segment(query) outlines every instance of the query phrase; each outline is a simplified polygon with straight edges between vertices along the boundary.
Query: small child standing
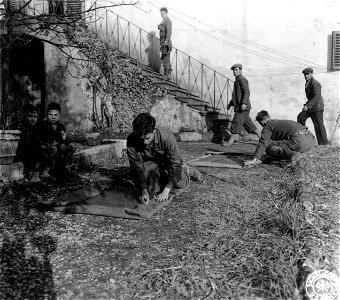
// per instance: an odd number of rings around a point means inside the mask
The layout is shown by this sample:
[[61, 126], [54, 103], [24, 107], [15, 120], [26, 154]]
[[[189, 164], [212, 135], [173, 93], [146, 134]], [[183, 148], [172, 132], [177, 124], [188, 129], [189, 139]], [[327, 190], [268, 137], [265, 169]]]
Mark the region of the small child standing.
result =
[[67, 163], [71, 161], [75, 150], [72, 144], [68, 140], [64, 125], [60, 124], [61, 108], [60, 104], [55, 102], [51, 102], [47, 108], [47, 118], [43, 123], [41, 127], [41, 146], [43, 157], [44, 170], [41, 176], [43, 178], [49, 178], [50, 176], [49, 172], [53, 170], [57, 178], [61, 179], [65, 173], [65, 167]]
[[31, 104], [27, 106], [25, 115], [25, 119], [23, 123], [20, 128], [21, 133], [17, 153], [18, 151], [18, 159], [23, 162], [24, 166], [24, 171], [28, 178], [32, 182], [36, 182], [40, 181], [39, 174], [41, 162], [40, 140], [39, 129], [37, 124], [38, 120], [38, 108]]

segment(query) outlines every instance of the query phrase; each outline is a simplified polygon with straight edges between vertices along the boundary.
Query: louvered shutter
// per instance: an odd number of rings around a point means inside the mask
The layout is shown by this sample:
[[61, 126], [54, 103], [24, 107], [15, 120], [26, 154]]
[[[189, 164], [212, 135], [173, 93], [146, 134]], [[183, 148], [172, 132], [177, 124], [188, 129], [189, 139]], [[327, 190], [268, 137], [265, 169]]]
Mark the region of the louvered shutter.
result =
[[67, 8], [66, 15], [71, 19], [74, 21], [80, 20], [82, 19], [83, 7], [83, 0], [67, 0]]
[[[14, 11], [18, 10], [21, 7], [25, 5], [25, 1], [23, 0], [10, 0], [11, 10]], [[8, 2], [5, 0], [5, 4], [6, 3]]]
[[334, 70], [340, 70], [340, 31], [333, 31], [332, 34], [332, 57], [331, 68]]

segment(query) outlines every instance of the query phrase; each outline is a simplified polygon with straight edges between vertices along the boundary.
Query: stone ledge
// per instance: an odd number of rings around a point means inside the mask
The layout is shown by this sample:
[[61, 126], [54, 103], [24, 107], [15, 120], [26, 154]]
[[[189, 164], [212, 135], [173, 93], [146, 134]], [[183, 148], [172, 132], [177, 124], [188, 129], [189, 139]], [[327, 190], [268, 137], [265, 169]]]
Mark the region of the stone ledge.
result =
[[184, 142], [194, 142], [201, 141], [202, 139], [202, 134], [201, 134], [197, 132], [182, 132], [178, 134], [178, 137], [179, 141]]
[[100, 161], [106, 160], [117, 159], [122, 158], [124, 154], [124, 150], [126, 149], [126, 140], [105, 140], [110, 144], [105, 144], [77, 151], [74, 156], [74, 160], [76, 164], [83, 168], [91, 168]]
[[22, 162], [15, 162], [15, 163], [8, 165], [0, 165], [0, 180], [8, 181], [19, 180], [25, 177], [23, 175], [24, 167]]

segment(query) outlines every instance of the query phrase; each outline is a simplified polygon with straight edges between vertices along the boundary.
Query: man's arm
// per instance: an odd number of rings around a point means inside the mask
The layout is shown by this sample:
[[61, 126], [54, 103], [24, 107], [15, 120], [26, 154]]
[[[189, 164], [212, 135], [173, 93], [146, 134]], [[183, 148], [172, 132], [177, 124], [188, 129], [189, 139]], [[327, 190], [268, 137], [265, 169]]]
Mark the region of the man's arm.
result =
[[170, 168], [168, 176], [168, 182], [166, 186], [167, 188], [172, 189], [179, 180], [180, 180], [181, 176], [183, 161], [181, 155], [180, 155], [178, 146], [175, 138], [173, 134], [171, 132], [170, 134], [166, 141], [166, 154], [169, 160], [170, 166]]
[[309, 99], [305, 105], [308, 109], [310, 109], [314, 107], [318, 102], [321, 98], [321, 87], [320, 83], [314, 81], [312, 87], [311, 85], [312, 91], [312, 98], [310, 100]]
[[266, 125], [263, 129], [261, 133], [261, 137], [258, 144], [256, 149], [254, 155], [255, 158], [260, 159], [265, 152], [266, 149], [271, 139], [272, 134], [272, 130], [270, 126]]
[[172, 23], [170, 19], [166, 19], [165, 22], [166, 32], [165, 43], [169, 43], [170, 40], [172, 35]]
[[129, 136], [127, 140], [127, 153], [129, 161], [130, 167], [130, 171], [134, 182], [137, 187], [141, 190], [147, 189], [147, 179], [144, 172], [144, 166], [142, 156], [140, 152], [136, 149], [136, 143], [133, 136]]
[[241, 104], [249, 105], [249, 101], [250, 93], [249, 84], [247, 79], [243, 77], [240, 81], [240, 85], [243, 92], [243, 98], [241, 100]]

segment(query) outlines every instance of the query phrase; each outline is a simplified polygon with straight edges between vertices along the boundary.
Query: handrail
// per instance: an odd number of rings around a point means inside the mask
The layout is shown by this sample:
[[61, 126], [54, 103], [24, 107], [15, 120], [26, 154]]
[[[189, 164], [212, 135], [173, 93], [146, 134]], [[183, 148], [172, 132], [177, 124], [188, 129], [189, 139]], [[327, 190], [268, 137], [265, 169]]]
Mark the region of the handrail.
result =
[[[232, 94], [231, 87], [232, 80], [216, 70], [177, 48], [173, 47], [171, 54], [171, 59], [172, 69], [171, 80], [175, 86], [186, 92], [187, 96], [195, 95], [197, 99], [201, 100], [208, 104], [209, 110], [227, 113], [226, 108]], [[159, 38], [152, 36], [145, 30], [134, 23], [105, 8], [100, 8], [93, 11], [90, 16], [85, 17], [85, 21], [90, 19], [94, 21], [88, 23], [89, 29], [94, 31], [98, 37], [129, 57], [134, 58], [139, 64], [153, 67], [148, 56], [145, 51], [151, 45], [158, 47], [151, 47], [155, 53], [153, 53], [155, 59], [159, 61]], [[159, 72], [159, 68], [155, 71]]]

